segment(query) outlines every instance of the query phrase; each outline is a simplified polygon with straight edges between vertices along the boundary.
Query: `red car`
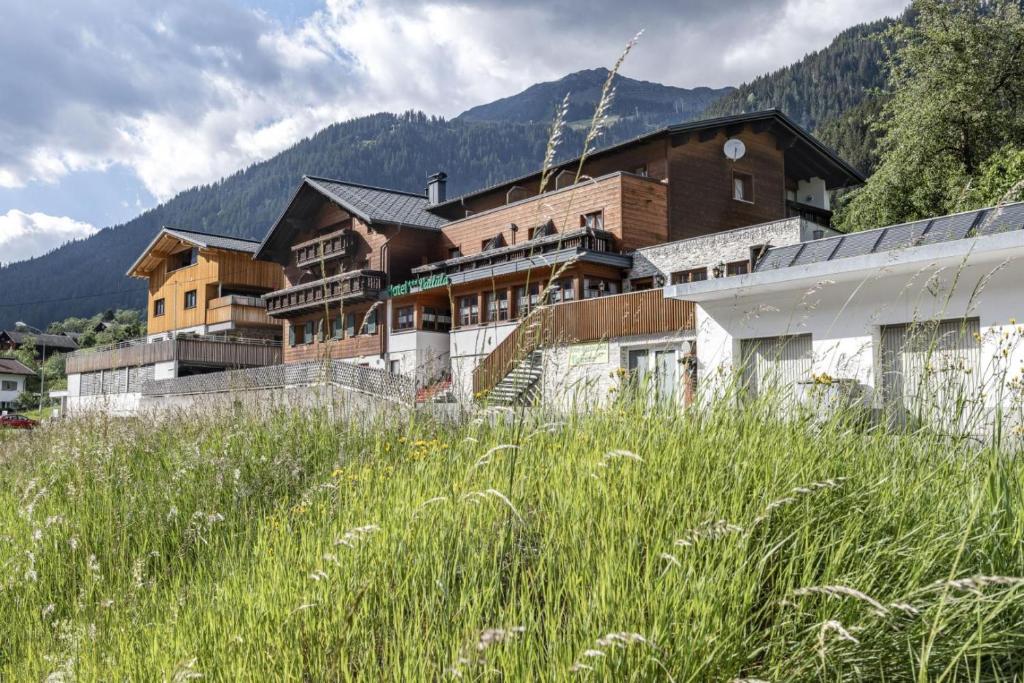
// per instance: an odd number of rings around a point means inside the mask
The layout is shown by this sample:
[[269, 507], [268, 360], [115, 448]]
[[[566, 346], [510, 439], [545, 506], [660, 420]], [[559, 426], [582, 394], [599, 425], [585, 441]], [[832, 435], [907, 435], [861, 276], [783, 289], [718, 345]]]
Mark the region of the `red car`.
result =
[[39, 424], [36, 420], [31, 419], [22, 415], [14, 414], [9, 414], [0, 416], [0, 428], [27, 429], [32, 429]]

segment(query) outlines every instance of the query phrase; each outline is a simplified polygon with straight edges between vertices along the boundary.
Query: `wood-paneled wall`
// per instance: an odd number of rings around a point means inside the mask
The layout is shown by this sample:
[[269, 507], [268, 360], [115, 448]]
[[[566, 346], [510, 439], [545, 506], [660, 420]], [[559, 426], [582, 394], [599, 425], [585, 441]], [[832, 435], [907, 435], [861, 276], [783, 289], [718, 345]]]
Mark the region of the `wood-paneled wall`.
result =
[[[670, 240], [676, 240], [784, 218], [786, 214], [784, 152], [777, 148], [775, 136], [768, 132], [754, 133], [749, 126], [734, 135], [745, 143], [747, 153], [735, 163], [724, 156], [723, 145], [728, 138], [723, 130], [704, 142], [694, 133], [685, 144], [669, 149], [669, 210]], [[754, 199], [752, 203], [735, 200], [733, 196], [733, 171], [753, 175]]]
[[[381, 335], [386, 335], [386, 307], [382, 304], [377, 307], [377, 332], [373, 334], [359, 334], [341, 339], [330, 339], [332, 331], [331, 320], [341, 315], [342, 309], [335, 304], [330, 307], [328, 319], [324, 319], [325, 314], [322, 310], [291, 319], [283, 322], [283, 355], [285, 363], [289, 363], [329, 358], [334, 359], [342, 359], [363, 356], [375, 356], [381, 354]], [[309, 321], [314, 322], [314, 335], [320, 320], [324, 320], [322, 328], [325, 339], [321, 341], [314, 339], [312, 343], [290, 345], [290, 326], [300, 327]], [[359, 304], [344, 307], [344, 314], [355, 313], [357, 329], [362, 322], [371, 304]], [[343, 318], [342, 332], [344, 335], [345, 327]]]
[[[666, 186], [657, 180], [621, 173], [591, 181], [587, 181], [470, 217], [445, 226], [443, 232], [446, 248], [456, 247], [466, 256], [481, 252], [485, 241], [500, 233], [508, 245], [529, 240], [529, 230], [552, 220], [558, 232], [568, 232], [581, 228], [581, 216], [596, 211], [604, 211], [604, 230], [614, 234], [622, 246], [630, 249], [663, 242], [668, 233]], [[518, 232], [512, 233], [511, 224], [518, 226]]]
[[[280, 288], [284, 284], [280, 266], [267, 262], [253, 260], [249, 254], [231, 251], [200, 249], [196, 264], [168, 272], [166, 259], [150, 274], [147, 319], [147, 331], [149, 335], [208, 324], [207, 309], [209, 301], [219, 295], [217, 285], [242, 286], [272, 290]], [[185, 309], [185, 293], [192, 290], [196, 291], [196, 307]], [[161, 316], [154, 316], [154, 303], [160, 299], [165, 299], [165, 313]]]

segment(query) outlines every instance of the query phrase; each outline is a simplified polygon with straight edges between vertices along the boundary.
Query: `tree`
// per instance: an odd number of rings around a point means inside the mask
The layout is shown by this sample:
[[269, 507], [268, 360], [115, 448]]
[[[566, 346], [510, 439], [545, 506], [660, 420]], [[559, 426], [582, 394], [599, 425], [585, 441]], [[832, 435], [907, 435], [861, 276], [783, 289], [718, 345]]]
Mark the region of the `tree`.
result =
[[911, 10], [914, 21], [893, 26], [893, 44], [900, 46], [890, 55], [888, 94], [876, 131], [880, 136], [878, 169], [863, 188], [850, 195], [837, 214], [837, 226], [848, 229], [867, 229], [947, 213], [964, 208], [976, 208], [983, 195], [971, 191], [996, 153], [1012, 156], [1012, 150], [1024, 148], [1024, 26], [1019, 3], [1008, 0], [916, 0]]

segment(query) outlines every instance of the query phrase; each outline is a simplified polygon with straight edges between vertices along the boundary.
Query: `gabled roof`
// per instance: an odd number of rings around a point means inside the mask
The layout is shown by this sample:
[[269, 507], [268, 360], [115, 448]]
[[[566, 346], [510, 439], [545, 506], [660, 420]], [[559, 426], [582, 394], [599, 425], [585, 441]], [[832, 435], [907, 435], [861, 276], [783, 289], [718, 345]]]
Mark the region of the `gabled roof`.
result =
[[1024, 202], [1005, 205], [927, 219], [875, 229], [768, 249], [755, 266], [755, 272], [775, 270], [814, 263], [867, 255], [897, 249], [922, 246], [1024, 229]]
[[271, 227], [256, 251], [256, 258], [267, 259], [275, 243], [282, 241], [284, 228], [293, 228], [288, 221], [290, 214], [303, 213], [310, 209], [310, 195], [329, 200], [368, 224], [375, 225], [395, 225], [437, 231], [449, 221], [427, 211], [427, 200], [424, 195], [313, 176], [305, 176], [283, 212]]
[[1, 330], [0, 335], [7, 338], [16, 345], [20, 346], [25, 343], [28, 339], [34, 339], [36, 347], [41, 347], [45, 344], [46, 347], [57, 349], [69, 349], [73, 350], [79, 347], [71, 337], [61, 334], [36, 334], [14, 330]]
[[438, 230], [448, 221], [426, 211], [427, 201], [426, 196], [399, 191], [322, 178], [307, 176], [304, 180], [350, 212], [369, 223], [382, 223], [426, 228]]
[[0, 358], [0, 374], [31, 376], [38, 374], [16, 359]]
[[127, 276], [143, 278], [147, 277], [160, 260], [175, 252], [182, 242], [203, 249], [214, 249], [238, 252], [252, 255], [256, 253], [259, 245], [258, 241], [205, 232], [175, 228], [164, 226], [127, 272]]
[[[667, 126], [620, 143], [603, 148], [589, 154], [588, 158], [599, 157], [633, 145], [653, 140], [660, 137], [667, 137], [675, 141], [685, 140], [689, 134], [753, 124], [787, 137], [787, 144], [793, 146], [798, 142], [803, 149], [811, 151], [814, 157], [813, 164], [819, 172], [825, 172], [833, 178], [833, 186], [848, 186], [862, 184], [865, 180], [865, 176], [831, 149], [804, 129], [778, 109], [770, 109], [761, 111], [688, 122]], [[447, 200], [431, 206], [430, 210], [442, 210], [472, 198], [505, 187], [523, 183], [540, 177], [541, 170], [497, 183]], [[552, 170], [556, 176], [560, 169], [574, 169], [579, 162], [579, 156], [556, 164]]]

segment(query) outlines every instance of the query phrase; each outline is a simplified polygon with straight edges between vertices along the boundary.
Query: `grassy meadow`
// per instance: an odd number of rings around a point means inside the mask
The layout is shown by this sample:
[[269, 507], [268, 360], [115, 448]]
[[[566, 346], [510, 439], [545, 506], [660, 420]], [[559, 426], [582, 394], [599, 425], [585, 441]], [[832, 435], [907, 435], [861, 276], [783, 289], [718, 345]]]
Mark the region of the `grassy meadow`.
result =
[[737, 410], [723, 402], [703, 413], [677, 414], [624, 399], [607, 411], [560, 420], [486, 414], [467, 424], [447, 425], [419, 416], [366, 425], [339, 423], [322, 413], [175, 420], [95, 419], [0, 436], [0, 681], [440, 680], [779, 681], [806, 680], [1020, 680], [1024, 662], [1024, 467], [1016, 454], [914, 434], [898, 436], [835, 423], [772, 423], [766, 404]]

